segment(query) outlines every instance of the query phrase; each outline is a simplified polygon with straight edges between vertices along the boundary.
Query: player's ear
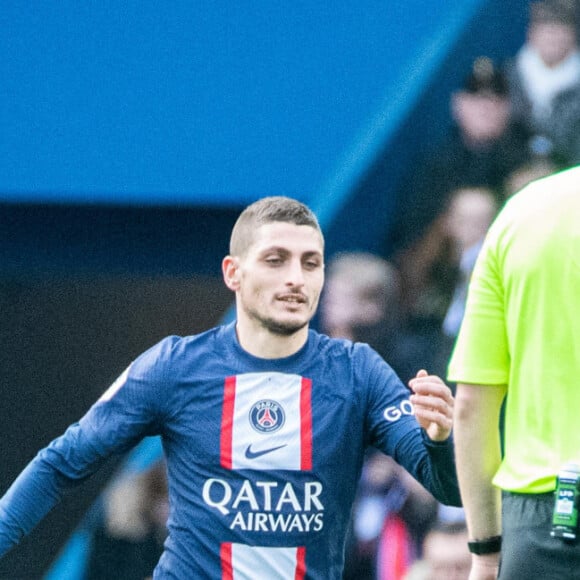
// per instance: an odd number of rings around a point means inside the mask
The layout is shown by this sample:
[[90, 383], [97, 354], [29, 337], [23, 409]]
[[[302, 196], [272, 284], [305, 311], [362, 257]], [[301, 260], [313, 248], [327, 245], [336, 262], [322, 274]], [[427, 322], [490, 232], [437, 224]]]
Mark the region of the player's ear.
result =
[[238, 258], [228, 255], [223, 259], [222, 264], [222, 270], [224, 281], [227, 287], [234, 292], [238, 290], [240, 285], [239, 280], [240, 277], [239, 272], [239, 262]]

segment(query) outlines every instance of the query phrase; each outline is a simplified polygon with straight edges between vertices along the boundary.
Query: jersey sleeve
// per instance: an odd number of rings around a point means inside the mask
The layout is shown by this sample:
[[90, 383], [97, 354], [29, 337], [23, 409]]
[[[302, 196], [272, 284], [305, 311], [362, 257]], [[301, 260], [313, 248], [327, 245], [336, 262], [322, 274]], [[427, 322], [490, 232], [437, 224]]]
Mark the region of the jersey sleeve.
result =
[[95, 472], [109, 456], [127, 451], [145, 436], [159, 434], [164, 414], [163, 402], [168, 399], [162, 394], [167, 385], [166, 370], [168, 366], [167, 362], [175, 337], [170, 337], [143, 354], [131, 364], [80, 420], [69, 427], [63, 435], [54, 440], [33, 459], [18, 477], [0, 501], [0, 557], [34, 528], [37, 523], [59, 502], [63, 494]]
[[390, 456], [405, 469], [439, 501], [447, 505], [461, 506], [461, 502], [455, 466], [453, 438], [449, 437], [446, 442], [432, 442], [416, 420], [410, 400], [410, 391], [401, 381], [390, 367], [375, 353], [368, 356], [368, 405], [367, 418], [370, 444]]
[[376, 352], [369, 348], [359, 350], [359, 362], [361, 370], [360, 380], [366, 390], [367, 407], [366, 424], [370, 444], [378, 448], [388, 455], [394, 456], [397, 441], [411, 431], [418, 427], [410, 400], [410, 391], [402, 382], [393, 370]]

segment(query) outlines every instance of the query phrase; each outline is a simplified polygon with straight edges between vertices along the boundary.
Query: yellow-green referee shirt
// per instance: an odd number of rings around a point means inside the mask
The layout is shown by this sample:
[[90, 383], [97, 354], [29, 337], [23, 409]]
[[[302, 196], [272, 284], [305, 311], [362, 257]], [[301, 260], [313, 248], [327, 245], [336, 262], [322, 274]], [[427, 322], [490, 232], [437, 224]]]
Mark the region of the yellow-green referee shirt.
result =
[[567, 461], [580, 462], [580, 166], [532, 183], [509, 200], [491, 227], [478, 259], [470, 285], [464, 319], [449, 367], [448, 379], [453, 382], [508, 385], [505, 424], [505, 456], [493, 482], [501, 489], [526, 493], [539, 493], [554, 490], [557, 471]]

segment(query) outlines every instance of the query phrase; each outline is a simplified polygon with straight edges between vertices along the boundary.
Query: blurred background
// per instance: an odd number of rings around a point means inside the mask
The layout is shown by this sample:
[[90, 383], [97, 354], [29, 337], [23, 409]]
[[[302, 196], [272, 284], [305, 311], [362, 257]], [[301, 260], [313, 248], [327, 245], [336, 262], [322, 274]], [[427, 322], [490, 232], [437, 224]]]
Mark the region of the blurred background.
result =
[[[5, 0], [0, 11], [0, 272], [0, 495], [37, 451], [78, 419], [137, 354], [168, 334], [193, 334], [218, 323], [227, 313], [232, 298], [221, 282], [220, 263], [228, 248], [229, 231], [242, 207], [265, 195], [289, 195], [308, 203], [318, 215], [327, 239], [328, 259], [345, 252], [368, 252], [400, 265], [403, 254], [443, 209], [444, 195], [436, 206], [408, 192], [426, 164], [422, 161], [452, 135], [456, 121], [451, 104], [457, 91], [477, 92], [465, 79], [474, 74], [474, 62], [482, 56], [498, 66], [514, 57], [525, 41], [529, 17], [529, 0], [429, 0], [340, 2], [259, 0], [251, 3], [216, 0], [158, 2], [20, 2]], [[55, 563], [120, 464], [114, 460], [53, 512], [20, 546], [0, 562], [0, 579], [43, 578]], [[530, 157], [546, 156], [544, 149], [529, 137]]]

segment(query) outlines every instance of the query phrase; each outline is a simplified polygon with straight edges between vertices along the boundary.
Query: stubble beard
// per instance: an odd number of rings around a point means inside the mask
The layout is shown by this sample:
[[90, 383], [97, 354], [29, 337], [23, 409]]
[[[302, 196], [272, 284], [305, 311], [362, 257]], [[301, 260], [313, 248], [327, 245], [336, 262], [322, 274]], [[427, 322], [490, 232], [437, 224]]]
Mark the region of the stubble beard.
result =
[[281, 320], [271, 316], [267, 316], [257, 311], [259, 310], [252, 308], [245, 308], [248, 317], [256, 322], [264, 329], [276, 336], [289, 337], [304, 329], [310, 323], [311, 315], [302, 320]]
[[292, 336], [301, 330], [309, 324], [310, 319], [299, 322], [283, 322], [270, 317], [263, 317], [254, 312], [249, 312], [250, 316], [260, 324], [264, 329], [277, 336]]
[[314, 307], [306, 317], [302, 320], [281, 320], [274, 317], [265, 315], [259, 312], [258, 308], [253, 308], [246, 304], [244, 306], [244, 301], [242, 298], [242, 305], [247, 317], [251, 319], [273, 335], [283, 337], [291, 337], [303, 329], [308, 326], [316, 310], [318, 302], [316, 301]]

